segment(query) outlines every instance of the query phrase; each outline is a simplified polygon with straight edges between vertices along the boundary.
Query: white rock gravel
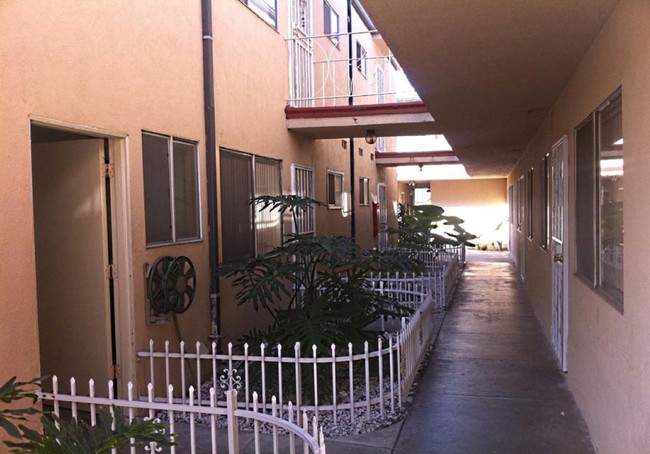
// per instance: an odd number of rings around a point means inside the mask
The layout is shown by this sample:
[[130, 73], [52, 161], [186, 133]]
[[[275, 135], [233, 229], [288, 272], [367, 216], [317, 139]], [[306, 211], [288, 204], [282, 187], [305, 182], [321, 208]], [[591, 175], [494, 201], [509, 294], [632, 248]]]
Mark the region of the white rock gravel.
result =
[[[372, 432], [391, 425], [403, 419], [406, 415], [412, 399], [418, 387], [418, 380], [427, 364], [433, 349], [432, 345], [421, 365], [415, 380], [407, 395], [403, 396], [403, 407], [400, 409], [395, 396], [395, 411], [390, 411], [390, 384], [384, 382], [385, 411], [382, 417], [379, 404], [371, 405], [370, 416], [366, 414], [367, 410], [366, 406], [356, 408], [354, 414], [354, 422], [352, 420], [349, 408], [345, 408], [345, 404], [349, 402], [349, 394], [346, 386], [346, 390], [337, 392], [337, 420], [335, 424], [332, 410], [323, 410], [319, 412], [318, 422], [326, 437], [333, 438]], [[354, 378], [354, 395], [357, 402], [365, 400], [365, 381], [363, 377]], [[370, 398], [379, 397], [378, 384], [378, 378], [373, 377], [370, 385], [371, 393]], [[209, 397], [209, 390], [212, 386], [212, 380], [203, 383], [201, 390], [202, 398], [207, 401]], [[246, 431], [254, 431], [254, 425], [253, 420], [240, 420], [240, 429]], [[197, 417], [195, 421], [199, 424], [210, 426], [210, 416], [205, 414]], [[227, 428], [227, 420], [225, 416], [218, 416], [215, 422], [217, 428]], [[191, 417], [178, 412], [175, 416], [176, 422], [184, 422], [189, 423]], [[264, 433], [272, 433], [272, 426], [264, 423], [259, 423], [260, 431]], [[216, 398], [221, 402], [225, 401], [225, 395], [223, 389], [216, 389]], [[168, 420], [167, 412], [161, 412], [157, 415], [163, 422]], [[308, 431], [312, 432], [311, 423], [314, 412], [308, 412], [310, 427]], [[283, 418], [288, 419], [285, 409]], [[278, 433], [286, 433], [280, 429]], [[240, 397], [240, 403], [244, 400]]]

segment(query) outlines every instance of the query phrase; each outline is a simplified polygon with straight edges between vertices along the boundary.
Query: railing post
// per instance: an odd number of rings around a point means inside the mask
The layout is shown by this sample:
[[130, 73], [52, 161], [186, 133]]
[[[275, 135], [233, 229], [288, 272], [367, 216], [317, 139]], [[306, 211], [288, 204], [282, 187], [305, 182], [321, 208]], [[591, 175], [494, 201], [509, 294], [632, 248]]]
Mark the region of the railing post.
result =
[[232, 389], [226, 391], [227, 407], [228, 440], [229, 454], [239, 454], [239, 433], [237, 417], [235, 413], [237, 408], [237, 391]]

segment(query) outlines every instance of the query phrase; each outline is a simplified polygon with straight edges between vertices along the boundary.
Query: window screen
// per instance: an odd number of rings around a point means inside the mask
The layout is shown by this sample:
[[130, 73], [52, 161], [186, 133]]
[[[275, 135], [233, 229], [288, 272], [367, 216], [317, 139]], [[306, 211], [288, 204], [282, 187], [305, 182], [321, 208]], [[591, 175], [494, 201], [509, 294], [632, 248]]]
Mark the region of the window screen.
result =
[[223, 262], [229, 262], [243, 258], [254, 256], [254, 242], [252, 208], [249, 202], [251, 198], [253, 183], [251, 169], [251, 156], [245, 155], [224, 150], [220, 150], [221, 204], [222, 234], [222, 246]]

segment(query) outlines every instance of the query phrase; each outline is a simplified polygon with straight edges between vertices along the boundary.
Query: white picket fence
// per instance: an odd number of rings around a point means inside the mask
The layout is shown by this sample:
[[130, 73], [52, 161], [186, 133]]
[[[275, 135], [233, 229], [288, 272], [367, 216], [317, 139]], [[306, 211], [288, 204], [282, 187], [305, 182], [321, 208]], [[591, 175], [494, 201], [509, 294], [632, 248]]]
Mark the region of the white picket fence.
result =
[[[356, 350], [350, 342], [336, 347], [333, 343], [327, 351], [320, 351], [313, 345], [306, 357], [299, 342], [291, 349], [261, 344], [259, 348], [245, 344], [240, 352], [229, 343], [226, 353], [218, 353], [215, 342], [210, 348], [199, 342], [192, 346], [181, 342], [174, 349], [169, 341], [156, 345], [152, 339], [149, 343], [149, 350], [138, 352], [138, 357], [148, 361], [148, 378], [152, 386], [164, 384], [166, 390], [175, 383], [177, 391], [170, 397], [172, 403], [186, 405], [191, 401], [198, 408], [211, 407], [211, 397], [207, 392], [208, 387], [215, 390], [215, 407], [227, 407], [226, 391], [239, 390], [242, 395], [237, 405], [243, 410], [251, 411], [255, 394], [259, 397], [259, 409], [263, 412], [272, 412], [274, 405], [269, 395], [278, 396], [275, 404], [280, 418], [290, 413], [288, 401], [292, 399], [294, 412], [302, 411], [317, 418], [327, 414], [336, 425], [341, 418], [353, 422], [361, 418], [371, 420], [375, 415], [383, 417], [388, 411], [392, 412], [401, 407], [434, 335], [434, 313], [448, 306], [461, 271], [460, 252], [458, 248], [435, 251], [435, 261], [432, 252], [427, 274], [371, 274], [366, 280], [374, 290], [390, 297], [415, 311], [409, 318], [377, 320], [371, 327], [384, 334], [377, 337], [376, 346], [368, 342]], [[188, 393], [189, 385], [193, 385], [197, 391], [191, 398]]]
[[[377, 322], [385, 333], [377, 338], [376, 346], [365, 342], [361, 351], [355, 351], [351, 342], [342, 348], [332, 345], [328, 351], [320, 352], [312, 345], [311, 355], [304, 357], [299, 342], [288, 355], [280, 344], [271, 349], [263, 344], [255, 351], [247, 344], [243, 346], [243, 351], [235, 353], [231, 343], [226, 353], [220, 354], [214, 342], [210, 351], [199, 342], [188, 350], [184, 342], [179, 342], [177, 351], [171, 351], [170, 341], [164, 342], [164, 349], [157, 349], [153, 339], [149, 343], [149, 350], [137, 353], [139, 357], [149, 361], [149, 381], [154, 384], [161, 379], [167, 388], [173, 383], [180, 384], [179, 391], [174, 397], [174, 402], [187, 403], [188, 396], [185, 390], [191, 382], [199, 389], [207, 382], [215, 389], [239, 389], [243, 394], [239, 407], [249, 410], [252, 404], [252, 395], [255, 391], [260, 396], [261, 410], [270, 410], [268, 395], [278, 395], [278, 407], [281, 415], [288, 410], [287, 401], [292, 398], [296, 409], [318, 417], [325, 412], [330, 413], [335, 425], [343, 415], [352, 422], [359, 418], [372, 419], [374, 408], [379, 416], [403, 406], [403, 397], [408, 391], [422, 358], [434, 335], [433, 317], [436, 309], [431, 293], [426, 289], [426, 278], [403, 278], [383, 287], [385, 291], [418, 307], [410, 318], [382, 320]], [[196, 396], [196, 406], [209, 405], [208, 395]], [[222, 396], [217, 395], [217, 406], [225, 404]]]
[[[189, 386], [187, 402], [180, 404], [175, 401], [173, 384], [167, 386], [167, 396], [162, 401], [154, 396], [154, 385], [149, 383], [146, 399], [134, 398], [134, 388], [132, 382], [128, 382], [128, 399], [116, 399], [112, 381], [108, 382], [108, 398], [96, 397], [95, 381], [89, 380], [89, 396], [76, 394], [76, 383], [74, 378], [70, 379], [70, 394], [59, 393], [58, 378], [53, 376], [52, 392], [38, 392], [39, 398], [45, 403], [52, 404], [54, 415], [61, 416], [61, 403], [69, 403], [72, 418], [78, 419], [81, 412], [89, 417], [91, 426], [96, 426], [98, 411], [103, 407], [114, 417], [116, 411], [123, 411], [129, 422], [140, 416], [159, 423], [161, 415], [164, 415], [163, 425], [168, 425], [169, 441], [176, 442], [177, 446], [163, 447], [155, 443], [142, 447], [142, 452], [160, 452], [167, 451], [173, 454], [177, 452], [210, 452], [214, 454], [218, 452], [218, 436], [223, 430], [227, 431], [227, 453], [232, 454], [239, 454], [239, 425], [242, 420], [252, 421], [255, 453], [269, 452], [271, 447], [273, 454], [280, 454], [280, 431], [284, 431], [288, 437], [288, 448], [282, 452], [296, 453], [296, 444], [302, 442], [302, 453], [326, 454], [323, 433], [319, 430], [316, 417], [311, 417], [311, 425], [308, 415], [303, 411], [301, 419], [299, 410], [289, 403], [287, 407], [288, 420], [283, 420], [278, 413], [278, 406], [274, 396], [271, 400], [271, 415], [259, 411], [258, 395], [254, 394], [251, 409], [237, 408], [237, 391], [233, 389], [225, 392], [225, 406], [217, 406], [215, 387], [209, 390], [209, 405], [199, 405], [194, 388]], [[209, 447], [206, 437], [197, 437], [197, 421], [199, 417], [209, 420]], [[176, 418], [182, 414], [184, 420], [189, 420], [189, 436], [179, 436], [176, 432], [179, 425]], [[261, 438], [260, 424], [265, 424], [271, 427], [272, 437], [271, 446], [266, 445]], [[227, 419], [225, 429], [218, 429], [218, 418]], [[131, 454], [137, 453], [137, 447], [130, 447]], [[113, 454], [118, 452], [113, 448]]]

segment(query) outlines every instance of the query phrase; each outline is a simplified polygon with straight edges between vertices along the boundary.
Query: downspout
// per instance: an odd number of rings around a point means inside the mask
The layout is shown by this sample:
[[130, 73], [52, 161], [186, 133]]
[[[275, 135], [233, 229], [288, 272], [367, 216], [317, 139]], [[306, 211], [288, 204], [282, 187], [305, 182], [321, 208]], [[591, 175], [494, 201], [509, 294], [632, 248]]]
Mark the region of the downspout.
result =
[[[350, 145], [349, 149], [350, 169], [350, 219], [351, 237], [354, 241], [356, 238], [356, 211], [355, 206], [356, 202], [355, 193], [355, 142], [353, 137], [349, 139]], [[348, 67], [349, 89], [348, 105], [351, 106], [354, 104], [353, 97], [353, 84], [352, 84], [354, 72], [353, 55], [352, 28], [352, 0], [347, 0], [347, 22], [348, 44]]]
[[218, 272], [218, 242], [217, 219], [216, 180], [216, 141], [215, 118], [214, 72], [213, 53], [212, 14], [212, 0], [201, 0], [202, 30], [204, 113], [204, 118], [206, 138], [206, 166], [208, 201], [208, 229], [210, 288], [210, 316], [211, 326], [209, 338], [212, 343], [216, 341], [220, 350], [219, 342], [221, 333], [220, 294]]

